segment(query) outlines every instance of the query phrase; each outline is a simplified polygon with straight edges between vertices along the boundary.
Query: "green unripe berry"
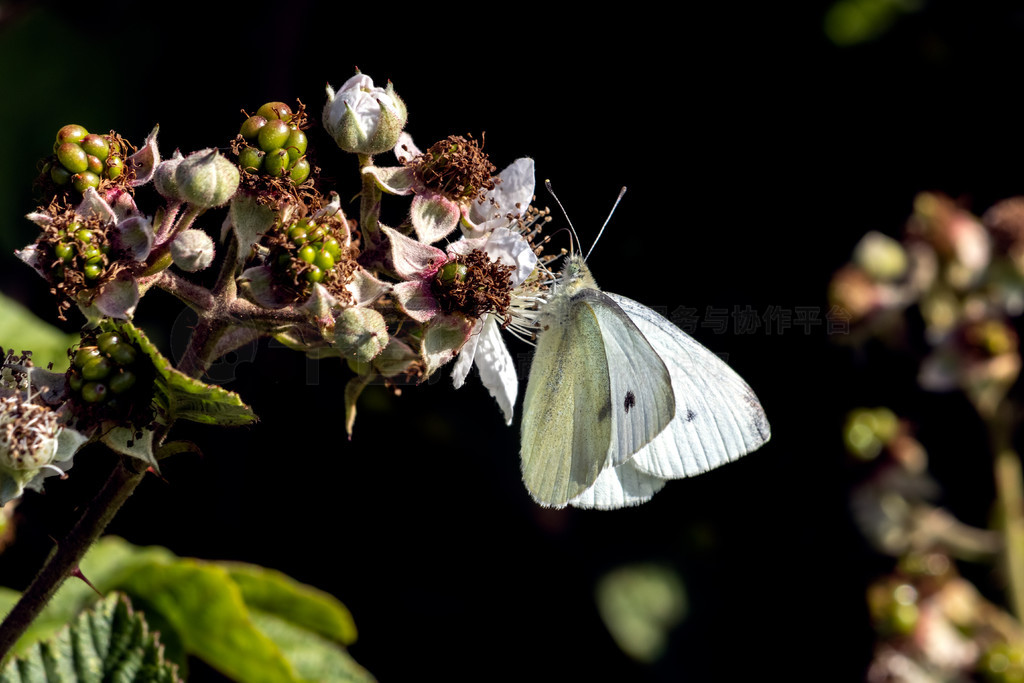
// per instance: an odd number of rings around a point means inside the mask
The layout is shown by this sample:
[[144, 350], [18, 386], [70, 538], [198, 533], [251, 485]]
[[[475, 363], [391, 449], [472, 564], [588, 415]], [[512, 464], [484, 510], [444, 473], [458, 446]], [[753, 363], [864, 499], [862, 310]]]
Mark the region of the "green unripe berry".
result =
[[84, 276], [87, 280], [95, 280], [102, 274], [103, 268], [101, 264], [93, 263], [84, 266], [82, 271]]
[[83, 228], [81, 229], [76, 229], [75, 225], [69, 225], [69, 230], [75, 230], [75, 238], [81, 242], [88, 244], [93, 240], [93, 235], [92, 231]]
[[83, 150], [88, 154], [96, 157], [101, 161], [106, 160], [110, 152], [110, 146], [107, 140], [102, 136], [94, 134], [89, 134], [82, 139], [80, 143]]
[[72, 186], [80, 193], [84, 194], [89, 187], [94, 188], [98, 187], [100, 180], [99, 176], [89, 171], [74, 174], [71, 178]]
[[467, 265], [451, 261], [442, 266], [439, 272], [439, 278], [442, 283], [451, 283], [457, 281], [464, 281], [468, 270]]
[[320, 283], [324, 278], [325, 273], [322, 269], [315, 265], [310, 265], [309, 269], [306, 271], [305, 276], [308, 282], [313, 283]]
[[134, 346], [127, 342], [123, 342], [112, 345], [110, 349], [106, 352], [112, 360], [121, 366], [126, 366], [134, 363], [137, 356], [137, 352]]
[[108, 380], [109, 390], [115, 394], [121, 394], [129, 390], [135, 384], [136, 380], [135, 374], [128, 370], [121, 369]]
[[115, 365], [107, 358], [103, 356], [99, 356], [86, 363], [81, 369], [81, 374], [84, 380], [90, 381], [102, 380], [109, 376]]
[[77, 350], [73, 359], [73, 365], [79, 369], [92, 360], [101, 356], [100, 350], [94, 346], [89, 346], [85, 347], [81, 347]]
[[54, 164], [50, 170], [50, 178], [57, 186], [63, 186], [69, 183], [72, 174], [60, 164]]
[[121, 336], [116, 332], [112, 331], [108, 331], [101, 334], [97, 338], [97, 346], [101, 352], [108, 354], [110, 353], [110, 349], [117, 345], [121, 342]]
[[68, 142], [60, 145], [57, 150], [57, 157], [59, 161], [66, 169], [72, 173], [79, 173], [88, 170], [88, 163], [87, 154], [80, 145], [72, 142]]
[[331, 255], [335, 261], [338, 259], [341, 253], [341, 247], [340, 242], [334, 237], [326, 239], [323, 243], [323, 250]]
[[54, 248], [55, 256], [65, 262], [70, 262], [73, 258], [75, 254], [75, 249], [72, 244], [65, 242], [59, 242]]
[[239, 154], [239, 165], [243, 168], [252, 168], [258, 170], [262, 168], [265, 153], [261, 150], [253, 147], [245, 147]]
[[102, 258], [102, 252], [99, 246], [95, 244], [90, 244], [83, 249], [81, 253], [82, 257], [88, 262], [96, 262], [93, 260], [98, 257]]
[[288, 150], [292, 163], [305, 154], [308, 144], [307, 136], [304, 132], [298, 129], [292, 129], [289, 134], [284, 146]]
[[316, 257], [316, 249], [308, 244], [298, 250], [298, 257], [307, 263], [313, 263]]
[[264, 118], [268, 120], [280, 119], [286, 122], [290, 120], [293, 113], [289, 105], [283, 102], [267, 102], [257, 110], [256, 115]]
[[290, 172], [290, 178], [295, 185], [300, 185], [307, 180], [311, 172], [311, 166], [308, 160], [304, 158], [301, 158], [296, 161]]
[[326, 232], [323, 226], [310, 220], [306, 227], [308, 239], [313, 242], [322, 242], [326, 236]]
[[269, 120], [265, 126], [260, 129], [258, 136], [259, 147], [268, 153], [283, 147], [289, 138], [291, 130], [286, 122], [279, 120]]
[[106, 168], [105, 173], [106, 177], [112, 180], [116, 179], [122, 174], [124, 165], [122, 159], [117, 156], [109, 156], [106, 161]]
[[307, 241], [307, 231], [302, 227], [297, 225], [289, 229], [288, 234], [289, 239], [295, 244], [300, 246]]
[[98, 157], [91, 155], [87, 155], [88, 166], [87, 170], [92, 173], [96, 174], [98, 176], [103, 174], [105, 167], [104, 163]]
[[314, 262], [315, 265], [325, 271], [327, 271], [333, 268], [335, 264], [335, 260], [331, 254], [325, 250], [317, 252]]
[[242, 125], [240, 129], [240, 133], [245, 140], [251, 142], [256, 140], [260, 131], [267, 123], [267, 118], [259, 115], [255, 115], [249, 117]]
[[107, 397], [108, 389], [104, 383], [98, 382], [88, 382], [81, 387], [81, 395], [84, 401], [91, 403], [100, 403]]
[[89, 135], [88, 131], [83, 127], [77, 124], [70, 124], [62, 127], [58, 132], [56, 138], [58, 145], [70, 142], [79, 142]]
[[79, 392], [82, 388], [84, 381], [80, 374], [76, 372], [73, 372], [68, 374], [68, 384], [72, 391]]
[[288, 168], [290, 161], [287, 151], [283, 149], [276, 149], [268, 154], [264, 159], [264, 170], [266, 174], [272, 177], [282, 177], [288, 172]]

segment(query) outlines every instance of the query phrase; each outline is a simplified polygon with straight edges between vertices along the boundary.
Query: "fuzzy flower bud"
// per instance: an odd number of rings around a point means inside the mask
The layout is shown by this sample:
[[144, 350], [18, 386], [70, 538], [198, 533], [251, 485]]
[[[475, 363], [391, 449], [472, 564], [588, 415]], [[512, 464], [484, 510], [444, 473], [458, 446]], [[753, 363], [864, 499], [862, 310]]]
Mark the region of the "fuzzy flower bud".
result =
[[191, 154], [178, 165], [175, 174], [175, 180], [182, 198], [191, 205], [206, 209], [220, 206], [226, 204], [236, 192], [240, 179], [238, 167], [233, 163], [219, 154], [216, 149], [206, 149]]
[[195, 272], [209, 267], [213, 261], [215, 254], [215, 247], [212, 239], [205, 231], [194, 229], [189, 229], [178, 234], [170, 244], [170, 251], [175, 265], [187, 272]]
[[171, 159], [161, 162], [157, 167], [154, 174], [154, 185], [158, 193], [165, 198], [174, 201], [184, 201], [177, 184], [176, 175], [177, 168], [184, 159], [179, 151], [175, 151], [174, 155]]
[[324, 126], [340, 148], [348, 152], [372, 155], [391, 150], [395, 146], [407, 120], [407, 108], [394, 91], [393, 85], [389, 82], [386, 88], [374, 87], [372, 79], [364, 74], [357, 73], [344, 84], [336, 94], [329, 84], [326, 89], [328, 98], [323, 111]]

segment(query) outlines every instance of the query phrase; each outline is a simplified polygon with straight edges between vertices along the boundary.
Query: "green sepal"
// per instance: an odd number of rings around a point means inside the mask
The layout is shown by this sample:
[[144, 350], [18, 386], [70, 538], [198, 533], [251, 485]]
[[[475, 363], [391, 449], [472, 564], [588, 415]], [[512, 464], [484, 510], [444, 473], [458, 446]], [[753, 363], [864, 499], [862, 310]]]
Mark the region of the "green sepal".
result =
[[157, 633], [151, 632], [142, 612], [134, 611], [126, 596], [113, 592], [47, 640], [38, 642], [18, 656], [10, 659], [0, 672], [0, 683], [24, 683], [39, 681], [88, 682], [113, 680], [144, 683], [176, 683], [183, 680], [178, 674], [178, 666], [164, 659], [164, 650]]
[[248, 424], [257, 420], [256, 416], [237, 394], [188, 376], [173, 368], [169, 360], [164, 357], [140, 330], [129, 322], [115, 323], [107, 321], [100, 325], [101, 329], [119, 331], [152, 360], [156, 374], [154, 381], [154, 403], [161, 414], [170, 420], [188, 420], [206, 424], [233, 426]]

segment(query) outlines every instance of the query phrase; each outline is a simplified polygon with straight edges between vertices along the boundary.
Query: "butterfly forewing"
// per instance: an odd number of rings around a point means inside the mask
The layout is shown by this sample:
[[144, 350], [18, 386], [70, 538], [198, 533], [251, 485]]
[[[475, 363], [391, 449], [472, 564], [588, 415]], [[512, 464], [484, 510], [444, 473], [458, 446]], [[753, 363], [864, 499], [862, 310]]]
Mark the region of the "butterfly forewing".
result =
[[735, 459], [763, 445], [770, 437], [770, 428], [760, 402], [745, 381], [720, 359], [669, 321], [649, 308], [622, 296], [608, 294], [630, 318], [653, 346], [669, 369], [676, 402], [674, 418], [670, 426], [632, 459], [632, 463], [639, 469], [659, 478], [676, 478], [696, 475]]

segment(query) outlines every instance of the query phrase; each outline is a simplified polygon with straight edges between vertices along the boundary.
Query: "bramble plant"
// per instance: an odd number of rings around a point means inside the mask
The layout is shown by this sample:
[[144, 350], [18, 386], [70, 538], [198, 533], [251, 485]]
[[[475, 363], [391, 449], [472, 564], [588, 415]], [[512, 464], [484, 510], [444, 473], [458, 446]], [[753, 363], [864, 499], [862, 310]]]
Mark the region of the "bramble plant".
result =
[[[309, 356], [343, 358], [354, 374], [344, 391], [345, 426], [351, 439], [360, 392], [373, 382], [394, 385], [421, 382], [452, 362], [455, 385], [461, 386], [473, 364], [509, 423], [517, 389], [514, 364], [499, 334], [503, 328], [527, 336], [531, 308], [551, 279], [538, 237], [549, 213], [530, 207], [534, 191], [533, 161], [519, 158], [499, 174], [476, 138], [452, 135], [420, 151], [404, 129], [408, 111], [391, 84], [377, 88], [368, 75], [357, 73], [336, 92], [329, 87], [321, 123], [340, 148], [358, 157], [359, 185], [334, 187], [324, 182], [305, 132], [316, 123], [301, 103], [267, 102], [242, 119], [237, 137], [218, 148], [166, 155], [158, 149], [158, 126], [137, 148], [115, 132], [100, 135], [74, 123], [61, 127], [38, 180], [45, 199], [28, 218], [40, 228], [37, 239], [16, 254], [48, 282], [60, 319], [84, 316], [85, 325], [64, 373], [34, 366], [30, 352], [7, 353], [0, 378], [0, 503], [16, 500], [27, 489], [41, 490], [45, 477], [66, 477], [83, 446], [99, 442], [120, 455], [109, 478], [0, 626], [0, 653], [7, 654], [68, 576], [77, 573], [108, 588], [134, 589], [154, 605], [160, 600], [128, 580], [108, 581], [83, 558], [146, 472], [159, 473], [161, 460], [196, 447], [172, 437], [179, 419], [231, 427], [255, 422], [256, 416], [238, 395], [201, 380], [214, 361], [260, 337], [271, 337]], [[174, 366], [131, 321], [144, 296], [155, 288], [169, 292], [198, 314], [187, 348]], [[245, 589], [258, 582], [266, 591], [286, 593], [279, 580], [235, 569], [228, 584], [250, 605]], [[393, 227], [380, 222], [384, 194], [411, 199], [405, 221]], [[190, 653], [204, 656], [198, 635], [190, 641], [187, 626], [178, 624]], [[351, 219], [341, 198], [357, 193], [359, 205]], [[243, 679], [244, 673], [210, 654], [208, 661]], [[322, 634], [347, 645], [354, 630]], [[183, 563], [162, 556], [157, 564], [169, 571]], [[220, 272], [202, 281], [189, 276], [214, 267]], [[389, 166], [374, 162], [393, 153]], [[444, 250], [432, 245], [448, 237]], [[136, 197], [159, 198], [153, 205]], [[344, 612], [337, 604], [322, 609]]]

